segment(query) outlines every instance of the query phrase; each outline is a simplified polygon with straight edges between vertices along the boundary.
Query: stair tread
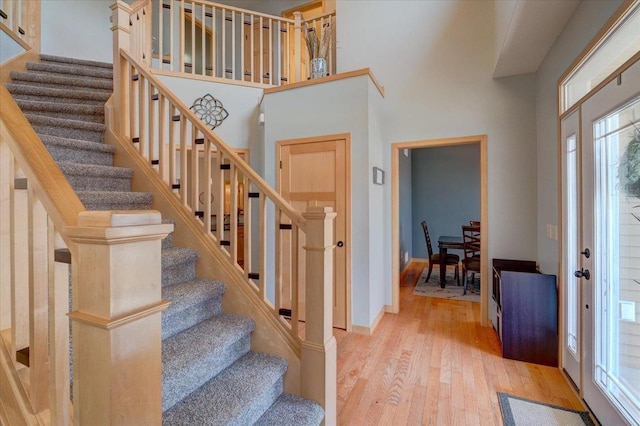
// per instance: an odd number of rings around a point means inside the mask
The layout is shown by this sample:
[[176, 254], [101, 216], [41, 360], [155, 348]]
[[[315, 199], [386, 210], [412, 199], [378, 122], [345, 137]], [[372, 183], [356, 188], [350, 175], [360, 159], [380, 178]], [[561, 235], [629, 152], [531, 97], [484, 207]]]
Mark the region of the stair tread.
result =
[[317, 402], [294, 395], [283, 393], [262, 417], [256, 422], [254, 426], [270, 426], [276, 424], [280, 426], [304, 426], [319, 425], [324, 417], [324, 410]]
[[62, 172], [66, 175], [84, 175], [88, 177], [104, 177], [108, 178], [131, 179], [133, 176], [133, 170], [129, 168], [110, 166], [87, 164], [61, 162], [57, 162]]
[[69, 118], [59, 118], [30, 113], [25, 113], [24, 115], [33, 126], [44, 126], [66, 128], [76, 129], [80, 130], [103, 133], [106, 129], [106, 125], [99, 123], [94, 123], [85, 121], [68, 119]]
[[163, 340], [162, 346], [163, 396], [163, 410], [169, 408], [229, 366], [250, 349], [249, 335], [255, 329], [255, 322], [250, 318], [234, 314], [222, 313]]
[[170, 306], [163, 312], [163, 315], [169, 316], [209, 299], [222, 296], [226, 290], [226, 286], [221, 281], [213, 280], [196, 279], [196, 280], [166, 286], [162, 288], [162, 298], [172, 302]]
[[67, 63], [72, 64], [88, 66], [102, 68], [113, 68], [113, 64], [111, 63], [89, 60], [80, 59], [76, 58], [64, 57], [54, 55], [40, 54], [39, 57], [41, 61]]
[[42, 111], [73, 114], [84, 115], [104, 115], [104, 105], [92, 105], [68, 103], [57, 103], [45, 101], [29, 100], [25, 100], [17, 99], [16, 102], [23, 112], [26, 111]]
[[77, 191], [79, 198], [84, 201], [84, 199], [90, 202], [108, 201], [109, 202], [117, 201], [137, 203], [151, 203], [153, 200], [153, 196], [151, 193], [143, 192], [130, 192], [108, 191]]
[[199, 255], [198, 251], [192, 248], [186, 247], [170, 247], [172, 248], [162, 249], [162, 262], [163, 268], [175, 266], [176, 264], [180, 264], [193, 261], [199, 259]]
[[113, 76], [113, 71], [110, 69], [99, 67], [88, 66], [79, 64], [46, 61], [39, 63], [28, 62], [26, 66], [28, 70], [43, 72], [48, 72], [60, 74], [75, 75], [87, 76], [95, 78], [102, 78], [112, 80]]
[[76, 89], [65, 89], [45, 87], [36, 85], [31, 85], [26, 81], [18, 81], [13, 83], [8, 83], [5, 85], [10, 93], [14, 94], [31, 95], [35, 95], [44, 97], [88, 100], [105, 103], [111, 95], [111, 91], [87, 91], [80, 87]]
[[115, 147], [104, 143], [95, 142], [72, 139], [43, 134], [44, 135], [39, 135], [42, 142], [48, 145], [53, 145], [84, 150], [108, 153], [115, 153]]
[[60, 74], [36, 71], [13, 71], [9, 74], [13, 80], [36, 82], [43, 83], [66, 86], [67, 87], [76, 87], [84, 89], [89, 88], [107, 90], [113, 90], [113, 85], [112, 80], [107, 79], [79, 76], [70, 77], [64, 74]]
[[267, 354], [255, 352], [249, 352], [224, 371], [206, 383], [186, 398], [174, 406], [163, 414], [163, 425], [208, 425], [251, 424], [260, 417], [273, 402], [268, 394], [273, 386], [277, 384], [286, 370], [286, 361], [281, 358]]

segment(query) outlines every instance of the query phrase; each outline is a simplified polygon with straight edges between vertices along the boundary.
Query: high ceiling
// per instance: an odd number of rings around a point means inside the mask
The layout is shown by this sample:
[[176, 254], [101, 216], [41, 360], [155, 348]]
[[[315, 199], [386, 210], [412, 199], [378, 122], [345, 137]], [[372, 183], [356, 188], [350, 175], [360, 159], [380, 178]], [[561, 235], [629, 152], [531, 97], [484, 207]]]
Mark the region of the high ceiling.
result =
[[494, 77], [502, 77], [535, 72], [543, 61], [546, 55], [578, 5], [580, 0], [504, 0], [496, 2], [496, 39], [497, 47]]

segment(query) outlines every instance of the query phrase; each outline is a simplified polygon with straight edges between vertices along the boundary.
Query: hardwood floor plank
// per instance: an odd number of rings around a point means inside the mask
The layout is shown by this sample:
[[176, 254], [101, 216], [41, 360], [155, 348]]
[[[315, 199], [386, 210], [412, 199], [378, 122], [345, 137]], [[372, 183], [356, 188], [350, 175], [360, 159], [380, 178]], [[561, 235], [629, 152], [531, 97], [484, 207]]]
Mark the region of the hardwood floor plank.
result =
[[495, 330], [479, 326], [480, 306], [476, 303], [438, 299], [412, 295], [413, 287], [426, 263], [416, 264], [407, 271], [400, 288], [401, 311], [396, 315], [385, 313], [372, 336], [363, 336], [336, 330], [338, 346], [338, 425], [498, 425], [502, 423], [497, 392], [507, 392], [521, 397], [580, 410], [585, 409], [572, 391], [559, 369], [502, 358], [501, 348]]

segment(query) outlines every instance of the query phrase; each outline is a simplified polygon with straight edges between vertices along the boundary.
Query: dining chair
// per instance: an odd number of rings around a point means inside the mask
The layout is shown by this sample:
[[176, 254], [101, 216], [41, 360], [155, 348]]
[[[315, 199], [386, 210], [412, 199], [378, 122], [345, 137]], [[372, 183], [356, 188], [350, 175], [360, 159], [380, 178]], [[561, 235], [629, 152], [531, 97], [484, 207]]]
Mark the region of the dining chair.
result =
[[470, 222], [470, 226], [475, 226], [479, 227], [480, 225], [480, 221], [475, 221], [471, 220]]
[[[433, 251], [428, 229], [426, 221], [422, 221], [421, 223], [423, 230], [428, 254], [429, 262], [429, 267], [428, 274], [426, 278], [425, 283], [429, 280], [434, 264], [440, 265], [440, 253], [433, 253]], [[451, 265], [455, 266], [454, 277], [456, 280], [458, 285], [460, 285], [459, 268], [458, 264], [459, 264], [460, 259], [458, 255], [451, 254], [447, 254], [445, 261], [445, 267]]]
[[462, 261], [463, 269], [463, 295], [466, 295], [468, 284], [468, 273], [472, 272], [472, 283], [475, 281], [475, 273], [480, 273], [481, 257], [480, 259], [481, 236], [481, 230], [480, 226], [462, 225], [464, 256]]

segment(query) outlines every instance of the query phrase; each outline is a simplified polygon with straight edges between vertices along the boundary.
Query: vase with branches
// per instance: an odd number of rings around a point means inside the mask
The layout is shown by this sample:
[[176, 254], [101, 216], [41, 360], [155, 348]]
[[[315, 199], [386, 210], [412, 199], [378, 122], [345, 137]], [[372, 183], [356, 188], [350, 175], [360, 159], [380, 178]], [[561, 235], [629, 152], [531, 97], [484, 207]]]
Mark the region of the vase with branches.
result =
[[315, 26], [310, 26], [306, 20], [303, 23], [303, 28], [306, 46], [308, 51], [311, 71], [311, 78], [317, 78], [327, 76], [327, 64], [326, 60], [331, 48], [332, 36], [332, 29], [330, 23], [323, 24], [321, 28], [321, 34], [319, 34]]

